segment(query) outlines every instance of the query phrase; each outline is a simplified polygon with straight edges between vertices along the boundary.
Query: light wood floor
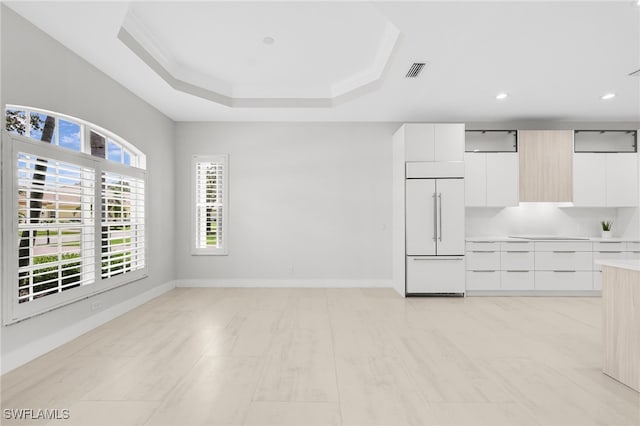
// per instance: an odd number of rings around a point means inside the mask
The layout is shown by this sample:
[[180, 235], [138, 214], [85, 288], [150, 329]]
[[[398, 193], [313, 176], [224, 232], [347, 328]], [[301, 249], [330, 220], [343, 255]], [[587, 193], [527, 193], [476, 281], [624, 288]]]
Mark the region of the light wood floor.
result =
[[599, 298], [421, 298], [403, 299], [387, 289], [176, 289], [48, 354], [2, 377], [2, 408], [70, 408], [72, 418], [57, 424], [170, 425], [240, 424], [255, 425], [350, 424], [501, 425], [640, 425], [640, 394], [601, 374], [601, 307]]

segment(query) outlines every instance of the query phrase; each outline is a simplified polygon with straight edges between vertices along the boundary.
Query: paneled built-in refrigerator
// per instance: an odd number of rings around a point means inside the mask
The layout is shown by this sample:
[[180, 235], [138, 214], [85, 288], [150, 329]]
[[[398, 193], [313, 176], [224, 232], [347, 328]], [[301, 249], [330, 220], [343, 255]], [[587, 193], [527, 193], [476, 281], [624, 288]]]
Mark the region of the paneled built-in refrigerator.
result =
[[464, 263], [465, 241], [465, 211], [464, 204], [465, 200], [463, 170], [461, 164], [448, 164], [408, 163], [407, 178], [405, 182], [406, 260], [406, 291], [407, 295], [450, 294], [463, 294], [465, 289], [465, 272]]

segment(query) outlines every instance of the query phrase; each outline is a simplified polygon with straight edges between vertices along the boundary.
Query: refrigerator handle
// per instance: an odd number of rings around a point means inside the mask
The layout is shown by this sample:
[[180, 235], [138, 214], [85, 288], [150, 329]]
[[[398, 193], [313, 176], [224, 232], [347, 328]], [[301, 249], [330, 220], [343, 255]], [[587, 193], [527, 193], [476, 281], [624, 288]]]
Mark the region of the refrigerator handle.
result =
[[442, 193], [440, 193], [438, 194], [439, 204], [439, 241], [442, 242]]
[[434, 208], [433, 215], [433, 241], [436, 242], [437, 240], [437, 196], [435, 192], [433, 194], [433, 204]]

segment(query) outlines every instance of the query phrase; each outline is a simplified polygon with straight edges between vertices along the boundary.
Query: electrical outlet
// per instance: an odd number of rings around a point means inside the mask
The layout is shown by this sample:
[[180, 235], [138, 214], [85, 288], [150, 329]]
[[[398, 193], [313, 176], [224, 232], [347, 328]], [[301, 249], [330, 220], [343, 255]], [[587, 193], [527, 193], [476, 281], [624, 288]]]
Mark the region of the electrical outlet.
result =
[[94, 301], [96, 302], [91, 303], [91, 310], [94, 311], [98, 310], [102, 308], [102, 302], [98, 301]]
[[288, 273], [292, 273], [294, 272], [294, 268], [293, 266], [289, 266], [288, 271], [290, 272]]

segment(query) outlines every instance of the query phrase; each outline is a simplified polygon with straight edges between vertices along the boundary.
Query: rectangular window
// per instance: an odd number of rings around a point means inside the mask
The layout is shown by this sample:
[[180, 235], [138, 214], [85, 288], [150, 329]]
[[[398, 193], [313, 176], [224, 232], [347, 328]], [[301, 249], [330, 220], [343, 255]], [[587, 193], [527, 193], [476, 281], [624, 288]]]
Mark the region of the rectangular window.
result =
[[228, 212], [227, 202], [228, 198], [228, 155], [219, 155], [215, 156], [193, 156], [193, 204], [194, 212], [193, 216], [192, 253], [206, 255], [227, 255], [227, 233], [228, 229], [226, 219]]
[[92, 209], [94, 202], [94, 187], [95, 173], [93, 169], [26, 153], [19, 152], [17, 156], [18, 238], [18, 300], [20, 304], [77, 287], [94, 283], [94, 219]]
[[145, 262], [144, 199], [144, 180], [116, 173], [106, 172], [102, 174], [101, 197], [102, 201], [101, 224], [101, 275], [103, 279], [128, 272], [144, 268]]

